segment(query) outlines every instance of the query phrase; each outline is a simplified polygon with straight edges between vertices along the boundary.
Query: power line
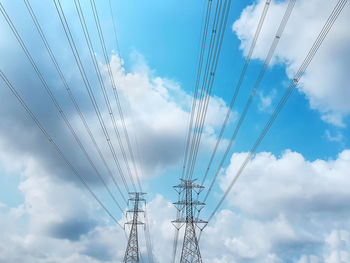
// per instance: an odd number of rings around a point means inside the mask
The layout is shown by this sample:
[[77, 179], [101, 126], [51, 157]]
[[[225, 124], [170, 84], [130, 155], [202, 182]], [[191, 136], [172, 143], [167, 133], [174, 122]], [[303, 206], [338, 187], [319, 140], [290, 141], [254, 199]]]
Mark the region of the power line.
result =
[[[150, 226], [148, 216], [147, 208], [147, 204], [145, 201], [145, 210], [144, 214], [145, 220], [145, 229], [144, 227], [146, 244], [148, 258], [149, 262], [152, 263], [154, 262], [153, 247], [152, 240], [150, 232]], [[142, 167], [144, 163], [143, 160], [143, 159], [140, 154], [139, 145], [137, 140], [136, 135], [134, 135], [134, 139], [136, 146], [136, 156], [138, 159]], [[143, 172], [143, 171], [140, 167], [140, 173], [142, 177], [144, 177]]]
[[110, 13], [112, 18], [113, 30], [115, 38], [116, 45], [119, 58], [121, 59], [121, 53], [119, 45], [118, 37], [117, 34], [116, 21], [113, 10], [111, 0], [109, 0], [109, 5]]
[[288, 88], [279, 102], [273, 113], [259, 136], [233, 179], [222, 197], [212, 213], [209, 218], [208, 223], [213, 217], [226, 198], [235, 183], [241, 174], [255, 152], [268, 131], [280, 112], [290, 96], [295, 89], [305, 71], [311, 62], [324, 40], [336, 20], [347, 2], [347, 0], [339, 0], [327, 20], [308, 53], [293, 79], [292, 79]]
[[[90, 2], [93, 12], [95, 22], [98, 32], [99, 37], [103, 52], [105, 61], [106, 66], [107, 64], [108, 73], [112, 86], [114, 97], [117, 107], [122, 124], [123, 130], [126, 140], [126, 142], [129, 153], [133, 166], [135, 174], [136, 179], [140, 190], [142, 193], [142, 189], [139, 177], [137, 168], [136, 167], [136, 163], [133, 151], [129, 137], [129, 135], [125, 122], [124, 116], [119, 97], [115, 79], [113, 74], [111, 68], [108, 57], [106, 46], [100, 21], [97, 8], [96, 7], [95, 0], [90, 0]], [[79, 5], [80, 5], [80, 1], [78, 0]], [[121, 151], [124, 151], [123, 147]], [[127, 162], [128, 168], [129, 166]]]
[[232, 98], [221, 129], [217, 140], [214, 149], [210, 158], [209, 163], [204, 176], [201, 184], [204, 185], [204, 183], [208, 175], [211, 165], [213, 161], [219, 145], [221, 141], [223, 134], [228, 122], [230, 116], [239, 91], [244, 79], [244, 77], [251, 59], [254, 50], [264, 22], [271, 0], [267, 0], [265, 3], [263, 10], [258, 23], [257, 28], [254, 35], [253, 40], [250, 46], [249, 51], [246, 58], [245, 63], [242, 70], [240, 75], [239, 80], [235, 88], [234, 94]]
[[54, 5], [63, 29], [76, 63], [78, 67], [79, 71], [84, 83], [84, 85], [88, 93], [89, 97], [99, 121], [101, 128], [113, 157], [114, 162], [122, 179], [123, 184], [127, 192], [130, 192], [124, 175], [119, 162], [113, 145], [110, 139], [110, 137], [98, 105], [90, 83], [88, 79], [78, 51], [70, 29], [66, 18], [59, 0], [56, 4], [56, 0], [53, 0]]
[[[218, 25], [220, 17], [220, 13], [222, 4], [222, 0], [217, 2], [213, 21], [213, 26], [211, 35], [209, 43], [208, 51], [206, 61], [204, 68], [204, 72], [203, 76], [201, 92], [198, 100], [199, 102], [197, 111], [195, 108], [197, 114], [193, 132], [192, 137], [189, 157], [187, 161], [186, 179], [190, 179], [190, 173], [194, 159], [195, 152], [196, 150], [197, 140], [200, 135], [199, 126], [199, 117], [203, 111], [202, 107], [204, 99], [204, 96], [208, 95], [206, 82], [207, 80], [209, 68], [211, 67], [212, 63], [213, 50], [215, 47], [215, 42], [218, 38], [217, 37]], [[212, 76], [214, 72], [210, 72], [210, 76]], [[201, 76], [198, 77], [201, 79]], [[225, 0], [225, 4], [227, 1]]]
[[[208, 0], [206, 11], [205, 18], [202, 22], [202, 24], [204, 20], [204, 24], [202, 37], [200, 53], [199, 58], [197, 72], [197, 76], [195, 86], [194, 95], [193, 97], [191, 111], [188, 131], [186, 137], [185, 151], [182, 170], [181, 179], [184, 179], [185, 175], [185, 171], [188, 157], [188, 153], [191, 140], [191, 134], [193, 125], [193, 121], [197, 102], [198, 90], [201, 73], [206, 45], [207, 37], [211, 14], [212, 4], [212, 0]], [[175, 228], [174, 233], [173, 246], [172, 263], [176, 263], [175, 262], [179, 232], [179, 229]], [[177, 219], [181, 218], [182, 214], [182, 211], [177, 210]], [[180, 195], [179, 200], [180, 202]]]
[[260, 84], [262, 80], [268, 66], [272, 58], [281, 37], [295, 4], [296, 0], [290, 0], [283, 17], [281, 21], [277, 31], [274, 37], [266, 57], [263, 66], [260, 71], [257, 78], [252, 90], [245, 105], [242, 113], [234, 131], [227, 147], [214, 176], [209, 187], [204, 199], [204, 203], [206, 201], [210, 193], [219, 173], [220, 173], [222, 167], [231, 149], [232, 145], [243, 122], [250, 106]]
[[7, 13], [2, 4], [0, 2], [0, 10], [9, 26], [29, 61], [38, 77], [44, 88], [66, 125], [69, 130], [70, 131], [79, 147], [84, 154], [91, 166], [111, 197], [114, 202], [123, 214], [123, 210], [106, 183], [102, 176], [97, 169], [89, 154], [87, 152], [84, 146], [73, 128], [70, 123], [66, 115], [52, 92], [35, 62], [22, 39]]
[[[225, 1], [226, 5], [223, 10], [224, 16], [222, 17], [219, 29], [219, 36], [216, 41], [213, 61], [210, 71], [206, 71], [206, 79], [208, 79], [207, 89], [203, 91], [205, 94], [204, 99], [204, 103], [202, 113], [197, 116], [199, 116], [198, 123], [199, 123], [197, 127], [199, 127], [198, 131], [196, 132], [197, 136], [194, 149], [194, 154], [189, 174], [188, 178], [192, 178], [194, 170], [201, 139], [205, 121], [211, 93], [217, 66], [222, 44], [228, 18], [231, 2], [232, 1]], [[201, 103], [203, 99], [200, 99], [200, 103]], [[200, 113], [200, 111], [196, 112]], [[208, 68], [209, 70], [209, 65]]]
[[43, 31], [31, 6], [29, 0], [24, 0], [25, 4], [30, 15], [38, 32], [53, 63], [68, 94], [88, 134], [103, 163], [107, 170], [110, 177], [117, 188], [117, 189], [126, 204], [127, 202], [115, 178], [112, 173], [110, 168], [107, 163], [105, 158], [102, 153], [100, 148], [97, 143], [87, 122], [71, 90], [58, 63], [54, 54], [47, 40]]
[[[95, 69], [103, 96], [113, 127], [114, 132], [117, 138], [117, 140], [122, 152], [122, 156], [124, 160], [130, 180], [135, 191], [136, 191], [136, 187], [126, 158], [124, 147], [122, 143], [120, 134], [118, 129], [116, 123], [112, 107], [111, 106], [103, 79], [97, 60], [93, 45], [90, 36], [82, 10], [80, 5], [80, 1], [74, 0], [75, 6], [84, 35], [89, 51], [90, 56], [93, 62], [94, 69]], [[59, 1], [60, 4], [60, 0]]]
[[145, 234], [145, 238], [147, 251], [148, 259], [149, 262], [152, 263], [154, 262], [153, 254], [152, 241], [150, 233], [149, 225], [150, 227], [148, 216], [147, 208], [147, 204], [145, 202], [145, 212], [144, 210], [145, 224], [144, 228]]
[[[195, 92], [192, 105], [189, 128], [186, 140], [185, 155], [182, 177], [191, 180], [198, 151], [203, 128], [205, 120], [212, 87], [220, 53], [229, 13], [230, 10], [231, 0], [225, 0], [223, 5], [221, 0], [216, 4], [211, 35], [208, 48], [206, 61], [203, 75], [202, 71], [206, 46], [211, 10], [211, 1], [208, 2], [204, 29], [199, 61], [198, 65], [196, 82], [195, 87]], [[175, 261], [178, 237], [179, 232], [176, 228], [173, 246], [173, 262]], [[201, 82], [202, 78], [202, 85], [199, 100], [198, 110], [196, 110], [197, 105], [198, 89]], [[195, 112], [197, 113], [193, 134], [192, 133], [193, 124]], [[177, 211], [177, 220], [182, 216], [182, 211]], [[178, 196], [180, 201], [183, 197], [183, 192]]]
[[200, 79], [203, 62], [203, 60], [206, 44], [207, 34], [210, 20], [212, 4], [212, 0], [208, 0], [208, 4], [206, 13], [205, 24], [203, 34], [199, 60], [198, 64], [197, 75], [195, 86], [194, 96], [193, 97], [191, 111], [189, 127], [186, 138], [186, 142], [184, 158], [183, 164], [182, 171], [181, 179], [184, 179], [185, 174], [185, 170], [187, 162], [189, 147], [191, 140], [191, 136], [193, 124], [193, 120], [195, 112], [197, 100], [199, 83]]
[[[1, 69], [0, 72], [0, 76], [3, 80], [6, 85], [17, 99], [18, 101], [28, 114], [35, 123], [42, 133], [52, 145], [66, 164], [72, 171], [74, 175], [78, 178], [88, 191], [99, 204], [103, 209], [119, 227], [123, 229], [123, 228], [118, 221], [107, 208], [92, 190], [88, 185], [86, 181], [83, 176], [81, 176], [73, 166], [71, 163], [63, 153], [59, 147], [55, 142], [50, 136], [40, 122], [21, 97], [17, 91], [12, 85], [5, 75]], [[0, 2], [0, 6], [2, 6], [1, 4]]]
[[[119, 100], [117, 90], [114, 84], [114, 79], [112, 74], [109, 75], [112, 76], [111, 82], [113, 86], [113, 89], [118, 107], [119, 112], [123, 123], [124, 132], [127, 140], [128, 145], [129, 153], [132, 159], [133, 165], [135, 170], [135, 174], [138, 181], [139, 187], [142, 193], [142, 188], [140, 182], [134, 156], [125, 123], [121, 109]], [[145, 238], [147, 250], [148, 260], [150, 263], [154, 262], [153, 254], [152, 241], [149, 229], [149, 224], [147, 208], [147, 204], [145, 202], [145, 209], [144, 213], [145, 219], [145, 225], [144, 229], [145, 233]], [[121, 58], [119, 44], [113, 11], [112, 9], [111, 0], [109, 0], [109, 6], [112, 19], [113, 23], [113, 30], [118, 53], [120, 60]], [[99, 36], [102, 36], [99, 38], [103, 40], [103, 36], [101, 28], [98, 16], [97, 7], [96, 9], [95, 1], [93, 1], [93, 10], [95, 10], [94, 15], [95, 19], [96, 17], [95, 22], [98, 22]], [[138, 142], [135, 135], [136, 154], [136, 158], [137, 156], [139, 163], [143, 163], [140, 155]], [[106, 53], [105, 43], [106, 42], [102, 41], [104, 52]], [[109, 68], [109, 72], [111, 72], [109, 62], [105, 61]], [[143, 178], [143, 174], [142, 169], [140, 169], [140, 173]], [[105, 57], [106, 59], [106, 54]]]

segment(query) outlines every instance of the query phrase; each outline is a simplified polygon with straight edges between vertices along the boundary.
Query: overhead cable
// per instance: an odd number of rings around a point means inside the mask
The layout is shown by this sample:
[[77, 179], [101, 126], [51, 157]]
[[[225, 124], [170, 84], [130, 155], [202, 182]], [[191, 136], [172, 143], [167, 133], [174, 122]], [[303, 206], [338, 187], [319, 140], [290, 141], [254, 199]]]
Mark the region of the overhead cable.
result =
[[12, 32], [16, 38], [21, 47], [39, 79], [44, 88], [61, 117], [81, 150], [85, 156], [98, 177], [114, 202], [123, 214], [123, 210], [111, 191], [89, 155], [81, 141], [79, 137], [71, 125], [65, 113], [52, 92], [30, 53], [22, 39], [7, 13], [2, 4], [0, 2], [0, 10], [9, 26], [10, 26]]
[[268, 131], [280, 112], [290, 96], [295, 89], [304, 73], [322, 44], [325, 38], [337, 19], [344, 7], [348, 0], [339, 0], [334, 8], [316, 39], [304, 60], [297, 72], [294, 76], [284, 94], [264, 128], [247, 155], [233, 179], [222, 197], [209, 217], [207, 221], [209, 222], [214, 216], [228, 195], [232, 188], [235, 183], [241, 174], [255, 152]]
[[0, 71], [0, 76], [3, 80], [6, 85], [17, 99], [18, 101], [35, 123], [42, 133], [56, 150], [62, 159], [66, 164], [72, 171], [73, 173], [80, 181], [92, 196], [110, 217], [119, 227], [123, 229], [123, 228], [118, 221], [107, 208], [92, 190], [87, 183], [85, 178], [81, 175], [78, 172], [71, 163], [68, 159], [63, 153], [59, 147], [56, 143], [47, 132], [40, 122], [21, 97], [17, 91], [12, 85], [5, 75], [1, 69]]
[[112, 155], [115, 164], [121, 177], [122, 181], [127, 193], [130, 191], [120, 164], [113, 145], [110, 138], [108, 130], [105, 124], [100, 110], [98, 105], [93, 91], [90, 82], [87, 77], [85, 69], [82, 62], [77, 48], [74, 40], [69, 26], [61, 5], [60, 2], [56, 3], [56, 0], [53, 0], [54, 5], [63, 29], [76, 63], [77, 65], [85, 87], [87, 91], [97, 117], [98, 117], [99, 123], [103, 133]]
[[123, 194], [115, 178], [112, 173], [110, 168], [107, 163], [105, 158], [102, 153], [100, 148], [97, 143], [95, 138], [80, 108], [76, 98], [73, 94], [71, 89], [69, 86], [65, 77], [50, 46], [37, 18], [30, 4], [29, 0], [24, 0], [25, 4], [30, 15], [39, 34], [52, 61], [67, 92], [71, 101], [73, 104], [88, 134], [104, 165], [109, 175], [125, 203], [127, 203], [126, 199]]
[[239, 91], [242, 84], [249, 64], [259, 36], [269, 8], [271, 0], [267, 0], [265, 3], [264, 7], [257, 26], [253, 39], [251, 44], [246, 58], [245, 63], [240, 74], [240, 76], [234, 91], [234, 93], [229, 106], [222, 126], [214, 148], [210, 158], [209, 163], [206, 170], [201, 184], [203, 185], [207, 177], [216, 153], [226, 127], [230, 116]]
[[270, 63], [277, 46], [294, 7], [296, 0], [290, 0], [283, 17], [281, 21], [277, 31], [274, 37], [266, 57], [263, 66], [260, 71], [254, 85], [252, 90], [244, 107], [244, 109], [241, 115], [228, 144], [227, 147], [214, 176], [209, 187], [204, 199], [204, 203], [206, 201], [221, 170], [234, 142], [238, 132], [247, 114], [250, 106], [256, 93], [258, 88], [260, 85], [264, 75]]
[[[95, 24], [97, 28], [99, 37], [103, 52], [105, 63], [107, 67], [109, 78], [112, 85], [113, 93], [115, 101], [121, 121], [124, 134], [126, 141], [126, 143], [130, 158], [133, 165], [134, 173], [137, 182], [140, 190], [142, 193], [142, 188], [140, 180], [136, 166], [136, 163], [133, 150], [131, 145], [129, 133], [126, 126], [124, 115], [120, 101], [117, 87], [114, 75], [112, 71], [106, 47], [106, 45], [101, 26], [99, 15], [96, 6], [95, 0], [90, 0], [90, 2], [93, 13]], [[130, 170], [127, 158], [125, 158], [126, 163], [129, 170]], [[122, 147], [122, 151], [126, 156], [125, 152], [124, 147]], [[81, 1], [78, 0], [79, 6]], [[131, 174], [130, 172], [130, 176], [132, 176]]]

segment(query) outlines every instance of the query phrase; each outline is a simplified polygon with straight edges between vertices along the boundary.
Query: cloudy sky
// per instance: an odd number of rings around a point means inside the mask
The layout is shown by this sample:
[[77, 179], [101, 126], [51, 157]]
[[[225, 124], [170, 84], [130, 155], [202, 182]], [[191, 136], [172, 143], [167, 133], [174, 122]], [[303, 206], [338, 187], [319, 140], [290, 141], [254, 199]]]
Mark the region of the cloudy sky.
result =
[[[85, 83], [71, 50], [53, 1], [28, 0], [33, 10], [65, 80], [61, 79], [37, 30], [24, 0], [0, 0], [0, 69], [74, 168], [119, 223], [114, 222], [74, 174], [23, 108], [4, 81], [0, 78], [0, 263], [26, 262], [31, 263], [83, 263], [122, 262], [126, 244], [125, 232], [119, 226], [124, 225], [127, 193], [115, 159], [119, 160], [129, 189], [133, 189], [114, 128], [119, 128], [122, 143], [127, 151], [126, 139], [110, 80], [111, 76], [115, 81], [142, 187], [147, 194], [147, 212], [155, 262], [171, 262], [174, 228], [170, 222], [176, 218], [176, 210], [172, 203], [179, 197], [172, 187], [179, 183], [199, 57], [204, 17], [208, 1], [169, 1], [155, 0], [143, 1], [97, 0], [96, 5], [106, 46], [107, 57], [105, 58], [96, 27], [90, 0], [80, 0], [93, 51], [90, 53], [74, 2], [61, 0], [62, 7], [86, 75]], [[350, 7], [347, 3], [288, 101], [227, 197], [202, 233], [200, 244], [203, 262], [228, 263], [287, 263], [350, 263], [350, 86], [348, 80], [350, 61]], [[207, 220], [238, 171], [338, 1], [297, 0], [244, 121], [235, 139], [201, 215]], [[202, 180], [251, 45], [266, 0], [232, 1], [193, 177]], [[255, 83], [289, 2], [285, 0], [273, 0], [270, 4], [247, 71], [222, 140], [204, 186], [208, 188]], [[40, 79], [10, 28], [8, 18], [16, 29], [38, 70]], [[140, 227], [140, 245], [143, 262], [148, 262], [143, 228]], [[107, 141], [93, 105], [97, 105], [112, 144]], [[106, 163], [101, 158], [86, 127], [90, 130]], [[105, 87], [110, 109], [101, 89], [101, 81]], [[94, 100], [89, 95], [86, 80], [90, 85]], [[115, 122], [111, 121], [110, 111], [114, 112]], [[116, 42], [113, 24], [119, 37]], [[132, 167], [131, 156], [125, 157]], [[110, 12], [110, 3], [113, 10], [114, 21]], [[114, 159], [110, 146], [116, 151]], [[182, 240], [180, 230], [179, 249]], [[82, 115], [74, 104], [73, 97]]]

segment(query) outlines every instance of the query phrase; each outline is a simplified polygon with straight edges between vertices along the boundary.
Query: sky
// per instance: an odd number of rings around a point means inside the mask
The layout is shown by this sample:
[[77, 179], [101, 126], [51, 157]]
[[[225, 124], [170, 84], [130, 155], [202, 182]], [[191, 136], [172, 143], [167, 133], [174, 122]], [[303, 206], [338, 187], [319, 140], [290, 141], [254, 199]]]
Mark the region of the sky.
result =
[[[53, 263], [101, 263], [122, 262], [126, 246], [125, 232], [119, 227], [124, 225], [127, 207], [117, 189], [118, 184], [124, 197], [128, 198], [123, 182], [62, 26], [53, 1], [28, 0], [67, 83], [63, 83], [31, 18], [24, 1], [0, 0], [0, 69], [77, 172], [85, 178], [87, 184], [120, 225], [114, 222], [87, 190], [41, 132], [2, 79], [0, 79], [0, 226], [0, 263], [26, 262]], [[350, 263], [350, 87], [348, 81], [350, 58], [350, 7], [347, 3], [284, 107], [222, 204], [201, 234], [200, 245], [203, 262], [226, 263]], [[172, 203], [179, 199], [173, 186], [179, 184], [182, 168], [201, 45], [204, 19], [208, 1], [166, 1], [156, 0], [142, 1], [98, 0], [96, 4], [107, 52], [105, 59], [89, 0], [80, 0], [93, 48], [91, 57], [74, 2], [60, 0], [84, 69], [122, 170], [127, 175], [127, 169], [100, 83], [104, 83], [117, 128], [122, 131], [123, 126], [110, 82], [110, 72], [115, 82], [143, 190], [146, 193], [148, 222], [152, 242], [154, 262], [170, 262], [173, 247], [174, 227], [170, 222], [176, 218], [176, 209]], [[227, 189], [303, 61], [338, 0], [297, 0], [244, 121], [235, 139], [201, 214], [202, 220], [207, 220]], [[232, 1], [211, 94], [193, 178], [202, 180], [251, 45], [266, 0]], [[200, 197], [205, 195], [259, 74], [288, 4], [287, 0], [272, 0], [220, 145]], [[3, 16], [5, 9], [43, 79], [39, 78]], [[73, 96], [106, 161], [105, 166], [72, 101]], [[144, 232], [140, 226], [140, 249], [142, 262], [148, 262]], [[83, 146], [84, 152], [62, 118], [62, 113]], [[177, 259], [178, 263], [183, 237], [183, 228], [180, 232]], [[98, 78], [92, 57], [96, 57], [97, 70], [102, 74]], [[97, 174], [102, 177], [111, 194], [107, 191]], [[126, 137], [121, 131], [121, 140], [126, 147]], [[116, 206], [113, 197], [121, 206], [121, 210]], [[50, 99], [45, 84], [52, 94]]]

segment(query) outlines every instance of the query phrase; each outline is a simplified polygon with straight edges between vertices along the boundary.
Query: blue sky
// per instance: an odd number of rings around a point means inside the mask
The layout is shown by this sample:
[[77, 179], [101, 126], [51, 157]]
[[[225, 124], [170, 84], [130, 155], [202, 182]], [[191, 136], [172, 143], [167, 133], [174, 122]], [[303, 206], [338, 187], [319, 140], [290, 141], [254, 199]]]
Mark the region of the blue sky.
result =
[[[350, 231], [349, 216], [350, 179], [348, 174], [350, 162], [349, 135], [350, 91], [346, 76], [350, 58], [350, 35], [348, 29], [350, 10], [347, 4], [295, 90], [225, 202], [204, 232], [201, 246], [204, 262], [232, 262], [350, 262]], [[169, 220], [175, 219], [176, 209], [170, 204], [178, 198], [172, 186], [177, 184], [183, 160], [185, 141], [199, 55], [203, 22], [207, 1], [126, 1], [112, 0], [121, 58], [117, 50], [108, 0], [96, 1], [112, 70], [116, 79], [127, 125], [137, 157], [137, 165], [144, 171], [141, 179], [147, 198], [155, 260], [168, 263], [171, 249], [173, 228]], [[2, 80], [0, 86], [0, 181], [0, 220], [7, 229], [0, 241], [0, 262], [121, 262], [126, 244], [122, 232], [99, 207], [65, 165], [22, 108]], [[204, 219], [209, 216], [267, 121], [337, 1], [297, 0], [275, 53], [217, 181], [203, 214]], [[241, 71], [265, 1], [232, 1], [195, 171], [194, 178], [202, 178]], [[125, 220], [101, 185], [46, 93], [2, 15], [0, 19], [0, 67], [48, 132], [97, 194], [123, 225]], [[31, 4], [67, 81], [113, 172], [117, 174], [114, 164], [52, 2], [31, 0]], [[23, 1], [0, 1], [23, 39], [44, 77], [96, 165], [107, 178], [106, 172], [67, 94], [27, 11]], [[258, 74], [288, 2], [272, 1], [249, 66], [217, 157], [221, 157]], [[104, 118], [108, 120], [108, 114], [73, 2], [61, 1], [86, 71]], [[108, 84], [108, 75], [89, 0], [80, 0], [103, 79]], [[122, 202], [111, 180], [106, 179], [108, 184]], [[114, 103], [110, 85], [106, 84], [110, 100]], [[210, 177], [220, 161], [216, 157]], [[120, 159], [121, 154], [116, 141], [112, 141], [116, 148]], [[145, 244], [141, 243], [141, 253], [145, 257]], [[112, 123], [106, 125], [113, 135]], [[140, 145], [136, 151], [135, 137]]]

